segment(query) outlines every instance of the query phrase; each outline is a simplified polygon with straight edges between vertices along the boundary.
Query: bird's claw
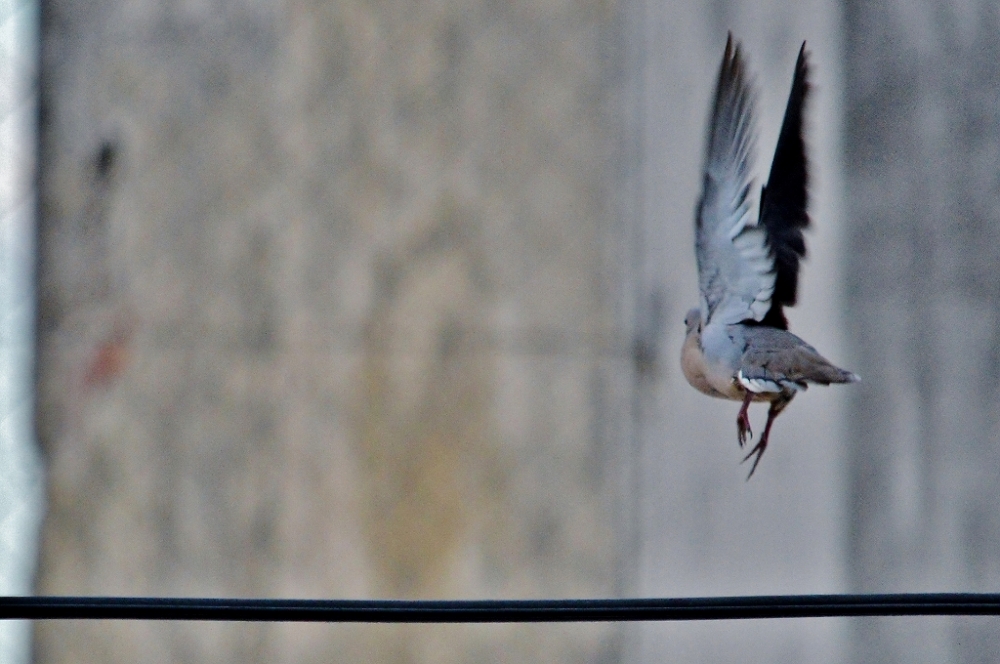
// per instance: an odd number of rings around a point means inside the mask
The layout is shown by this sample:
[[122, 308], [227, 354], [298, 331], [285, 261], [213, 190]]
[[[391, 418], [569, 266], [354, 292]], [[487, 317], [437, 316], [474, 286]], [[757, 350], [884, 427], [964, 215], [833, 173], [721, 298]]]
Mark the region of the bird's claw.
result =
[[744, 463], [752, 457], [755, 456], [750, 472], [748, 473], [747, 480], [751, 478], [757, 467], [767, 446], [767, 437], [763, 437], [757, 444], [743, 459], [740, 464]]
[[749, 416], [747, 412], [741, 411], [737, 418], [738, 438], [738, 442], [741, 449], [746, 444], [747, 440], [752, 439], [753, 435], [750, 424]]

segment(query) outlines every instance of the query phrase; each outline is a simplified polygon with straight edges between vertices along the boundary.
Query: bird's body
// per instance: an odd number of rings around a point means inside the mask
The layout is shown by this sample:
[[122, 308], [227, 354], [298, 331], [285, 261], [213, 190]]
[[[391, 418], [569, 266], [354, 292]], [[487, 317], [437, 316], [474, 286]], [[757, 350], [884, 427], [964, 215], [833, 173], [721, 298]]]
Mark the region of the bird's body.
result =
[[830, 363], [807, 343], [789, 331], [782, 307], [795, 305], [799, 263], [806, 253], [803, 232], [810, 222], [807, 212], [807, 165], [802, 129], [802, 112], [809, 86], [805, 43], [800, 51], [791, 91], [767, 185], [762, 190], [758, 218], [753, 218], [751, 167], [755, 137], [751, 93], [738, 47], [729, 37], [720, 70], [708, 136], [702, 195], [697, 209], [696, 241], [701, 307], [690, 310], [686, 318], [687, 334], [682, 350], [682, 371], [690, 384], [706, 395], [743, 402], [737, 418], [738, 438], [741, 447], [751, 435], [748, 408], [751, 402], [769, 402], [768, 422], [760, 439], [745, 459], [756, 456], [750, 475], [754, 472], [767, 445], [774, 418], [809, 384], [853, 383], [859, 377]]

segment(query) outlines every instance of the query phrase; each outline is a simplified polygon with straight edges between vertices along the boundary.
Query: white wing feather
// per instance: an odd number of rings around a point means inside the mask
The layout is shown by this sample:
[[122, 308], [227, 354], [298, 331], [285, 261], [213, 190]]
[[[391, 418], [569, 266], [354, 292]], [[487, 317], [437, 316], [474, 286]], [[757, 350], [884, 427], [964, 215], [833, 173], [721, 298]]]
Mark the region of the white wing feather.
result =
[[750, 319], [761, 321], [770, 307], [775, 281], [774, 260], [768, 247], [766, 230], [757, 222], [755, 201], [751, 195], [754, 185], [751, 176], [755, 138], [752, 92], [746, 77], [738, 48], [729, 43], [723, 58], [709, 130], [705, 162], [702, 196], [697, 211], [696, 244], [703, 323], [731, 324]]

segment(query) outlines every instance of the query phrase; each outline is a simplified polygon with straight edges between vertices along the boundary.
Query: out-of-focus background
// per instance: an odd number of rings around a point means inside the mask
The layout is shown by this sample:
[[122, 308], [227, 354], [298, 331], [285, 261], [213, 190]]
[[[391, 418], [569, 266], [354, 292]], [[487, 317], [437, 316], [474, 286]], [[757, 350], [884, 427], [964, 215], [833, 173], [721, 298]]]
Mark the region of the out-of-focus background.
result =
[[[221, 2], [19, 0], [0, 6], [0, 324], [0, 593], [427, 598], [667, 596], [900, 591], [998, 591], [1000, 573], [1000, 6], [985, 0], [915, 3], [844, 0], [489, 2], [481, 0]], [[758, 87], [759, 173], [766, 174], [800, 43], [807, 39], [816, 82], [808, 110], [814, 222], [792, 329], [865, 381], [802, 394], [776, 423], [768, 453], [750, 483], [735, 440], [736, 404], [706, 398], [686, 385], [677, 365], [685, 311], [697, 302], [692, 219], [711, 90], [728, 29], [741, 40]], [[994, 619], [955, 618], [618, 625], [369, 626], [58, 622], [0, 625], [3, 662], [386, 662], [1000, 662], [1000, 632]], [[765, 409], [750, 412], [759, 430]]]

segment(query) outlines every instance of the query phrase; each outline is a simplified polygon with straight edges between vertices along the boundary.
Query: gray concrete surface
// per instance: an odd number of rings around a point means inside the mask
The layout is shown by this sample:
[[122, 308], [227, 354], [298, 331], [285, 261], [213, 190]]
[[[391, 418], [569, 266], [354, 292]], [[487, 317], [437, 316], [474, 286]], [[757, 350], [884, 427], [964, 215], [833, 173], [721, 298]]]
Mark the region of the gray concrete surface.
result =
[[[848, 225], [847, 291], [849, 338], [868, 379], [853, 397], [848, 492], [848, 565], [852, 590], [863, 591], [996, 591], [1000, 585], [1000, 462], [1000, 397], [996, 379], [1000, 358], [1000, 281], [997, 266], [1000, 227], [1000, 11], [993, 2], [913, 3], [851, 1], [845, 4], [847, 94], [845, 148]], [[994, 619], [956, 617], [927, 620], [858, 621], [853, 634], [855, 662], [990, 662], [1000, 660], [1000, 634]]]
[[[352, 597], [500, 597], [605, 596], [618, 591], [622, 577], [617, 526], [621, 515], [628, 344], [621, 343], [612, 257], [624, 231], [606, 194], [615, 181], [621, 137], [615, 69], [620, 41], [616, 7], [596, 2], [251, 3], [55, 2], [45, 4], [42, 23], [38, 429], [50, 472], [38, 588], [43, 593]], [[621, 642], [616, 627], [366, 627], [43, 623], [37, 629], [38, 662], [267, 662], [617, 661]]]
[[[734, 594], [996, 589], [996, 293], [998, 16], [990, 3], [930, 4], [764, 0], [729, 3], [464, 3], [428, 0], [413, 4], [58, 2], [43, 12], [38, 417], [51, 480], [38, 590], [53, 593], [445, 597]], [[684, 312], [697, 301], [692, 222], [712, 80], [729, 28], [742, 42], [759, 87], [761, 178], [771, 156], [798, 46], [808, 39], [816, 81], [808, 113], [814, 223], [791, 329], [864, 379], [860, 386], [809, 390], [778, 419], [767, 455], [749, 484], [735, 438], [736, 404], [705, 398], [686, 385], [677, 365]], [[38, 661], [275, 661], [980, 662], [1000, 658], [993, 621], [957, 618], [863, 621], [812, 620], [670, 625], [416, 628], [44, 624], [37, 634]]]

